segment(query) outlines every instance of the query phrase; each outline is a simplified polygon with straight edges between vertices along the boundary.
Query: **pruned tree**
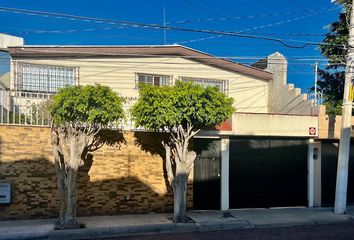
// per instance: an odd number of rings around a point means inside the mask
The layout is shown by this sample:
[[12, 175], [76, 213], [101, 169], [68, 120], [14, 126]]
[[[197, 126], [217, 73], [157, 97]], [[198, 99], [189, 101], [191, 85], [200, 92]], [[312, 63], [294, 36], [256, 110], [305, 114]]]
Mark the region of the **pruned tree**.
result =
[[82, 165], [87, 153], [94, 151], [103, 146], [105, 142], [102, 137], [101, 130], [111, 124], [124, 118], [124, 113], [122, 105], [123, 99], [109, 87], [99, 85], [89, 86], [71, 86], [60, 89], [58, 93], [53, 96], [50, 106], [50, 113], [52, 118], [51, 135], [51, 141], [53, 148], [60, 200], [59, 216], [56, 222], [56, 229], [63, 229], [78, 228], [79, 224], [76, 218], [76, 193], [78, 168]]
[[178, 81], [175, 86], [169, 86], [159, 87], [144, 85], [140, 86], [140, 96], [136, 104], [132, 107], [131, 112], [136, 125], [151, 130], [169, 132], [169, 140], [161, 143], [165, 149], [165, 162], [168, 180], [172, 188], [174, 196], [174, 222], [187, 222], [188, 218], [186, 214], [186, 194], [188, 179], [196, 158], [196, 153], [190, 149], [190, 143], [192, 138], [197, 134], [200, 129], [212, 128], [228, 119], [234, 111], [233, 103], [233, 99], [228, 97], [224, 94], [216, 87], [208, 87], [204, 88], [200, 85], [189, 82], [182, 82]]

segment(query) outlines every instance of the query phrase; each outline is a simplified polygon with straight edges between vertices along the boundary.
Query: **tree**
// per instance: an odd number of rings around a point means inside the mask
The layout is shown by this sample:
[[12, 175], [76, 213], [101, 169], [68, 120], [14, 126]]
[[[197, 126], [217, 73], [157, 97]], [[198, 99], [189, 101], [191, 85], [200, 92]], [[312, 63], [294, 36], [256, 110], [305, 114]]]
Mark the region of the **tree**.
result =
[[169, 133], [169, 140], [161, 143], [165, 149], [165, 162], [168, 180], [172, 188], [174, 196], [174, 222], [188, 222], [188, 218], [186, 214], [186, 194], [188, 179], [196, 158], [196, 153], [190, 149], [190, 143], [192, 138], [197, 134], [200, 129], [212, 128], [229, 118], [234, 111], [233, 104], [233, 99], [227, 97], [216, 87], [209, 87], [205, 88], [191, 82], [177, 82], [175, 86], [168, 86], [160, 87], [145, 85], [140, 86], [140, 96], [137, 102], [132, 108], [131, 112], [136, 125], [152, 130], [165, 132]]
[[110, 124], [124, 118], [124, 113], [122, 105], [123, 99], [108, 87], [99, 85], [91, 86], [71, 86], [60, 89], [58, 93], [53, 96], [50, 108], [50, 113], [52, 118], [51, 137], [51, 141], [53, 148], [60, 200], [60, 206], [59, 217], [56, 222], [56, 228], [61, 229], [78, 228], [79, 224], [76, 219], [76, 187], [78, 168], [82, 165], [87, 153], [97, 150], [105, 143], [102, 139], [100, 134], [101, 130]]
[[328, 114], [337, 115], [341, 115], [341, 107], [343, 98], [344, 84], [346, 60], [347, 48], [349, 33], [348, 27], [349, 23], [350, 9], [351, 0], [339, 0], [336, 2], [343, 6], [343, 11], [339, 15], [339, 19], [328, 26], [329, 31], [324, 38], [323, 43], [319, 48], [322, 55], [328, 59], [328, 66], [319, 70], [319, 76], [320, 78], [318, 84], [319, 91], [323, 91], [324, 95], [324, 103], [326, 106]]

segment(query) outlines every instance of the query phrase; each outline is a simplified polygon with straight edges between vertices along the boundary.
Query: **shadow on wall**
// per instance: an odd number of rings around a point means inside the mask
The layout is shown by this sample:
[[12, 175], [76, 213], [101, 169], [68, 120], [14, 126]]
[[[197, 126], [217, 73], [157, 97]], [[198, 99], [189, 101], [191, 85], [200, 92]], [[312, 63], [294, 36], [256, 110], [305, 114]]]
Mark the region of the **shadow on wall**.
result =
[[[164, 177], [167, 193], [158, 192], [151, 187], [162, 184], [160, 178], [141, 178], [137, 171], [130, 173], [120, 168], [130, 168], [133, 163], [135, 167], [140, 164], [145, 165], [149, 163], [140, 162], [139, 156], [144, 156], [142, 161], [152, 157], [141, 151], [147, 151], [153, 155], [164, 156], [163, 149], [160, 136], [148, 133], [136, 133], [134, 147], [130, 142], [120, 150], [111, 147], [107, 147], [92, 154], [88, 152], [79, 170], [77, 195], [77, 216], [98, 215], [107, 215], [131, 213], [171, 212], [173, 208], [173, 197], [166, 178], [166, 171], [164, 170]], [[46, 218], [54, 218], [58, 216], [58, 208], [59, 204], [56, 175], [54, 162], [46, 157], [35, 158], [31, 156], [27, 158], [16, 159], [17, 155], [9, 156], [3, 162], [0, 154], [0, 180], [6, 180], [12, 182], [12, 203], [8, 205], [0, 205], [0, 219], [19, 219], [39, 217]], [[148, 167], [149, 171], [143, 172], [144, 176], [163, 170], [157, 169], [152, 169]], [[113, 160], [115, 165], [118, 161], [120, 166], [116, 166], [112, 174], [111, 170]], [[106, 140], [108, 145], [115, 145], [118, 139], [111, 141]], [[127, 142], [123, 136], [119, 136], [119, 142]], [[155, 157], [155, 167], [165, 164], [158, 164]], [[140, 153], [131, 154], [132, 149]], [[28, 139], [29, 145], [33, 139]], [[115, 153], [114, 158], [110, 155]], [[105, 158], [110, 162], [105, 162]]]
[[168, 181], [166, 166], [165, 150], [162, 146], [162, 141], [167, 142], [169, 137], [167, 133], [145, 132], [134, 132], [135, 142], [134, 144], [138, 146], [144, 151], [149, 153], [153, 155], [157, 155], [156, 154], [160, 156], [163, 162], [162, 166], [164, 166], [162, 170], [164, 174], [164, 177], [166, 189], [168, 189], [171, 194], [171, 187]]

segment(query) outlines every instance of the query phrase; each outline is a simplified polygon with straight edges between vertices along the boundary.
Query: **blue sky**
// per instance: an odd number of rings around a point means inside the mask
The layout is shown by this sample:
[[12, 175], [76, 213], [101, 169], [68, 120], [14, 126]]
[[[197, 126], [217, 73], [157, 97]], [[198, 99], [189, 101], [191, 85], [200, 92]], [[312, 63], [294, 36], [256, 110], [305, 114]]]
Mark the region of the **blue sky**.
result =
[[[171, 26], [176, 26], [188, 28], [244, 32], [249, 34], [266, 36], [283, 39], [291, 45], [302, 45], [301, 42], [291, 42], [291, 40], [321, 42], [323, 36], [288, 35], [293, 33], [322, 34], [327, 33], [326, 26], [337, 19], [340, 8], [327, 0], [318, 0], [314, 1], [302, 0], [226, 0], [222, 1], [208, 0], [151, 0], [147, 1], [137, 0], [132, 1], [110, 0], [1, 0], [0, 7], [7, 7], [56, 12], [86, 16], [146, 23], [163, 24], [163, 8], [165, 8], [166, 16], [166, 22]], [[61, 19], [4, 12], [0, 12], [0, 32], [16, 35], [26, 38], [24, 43], [41, 45], [45, 44], [58, 45], [73, 44], [88, 45], [131, 45], [164, 44], [164, 32], [159, 30], [136, 28], [120, 28], [114, 25], [65, 19]], [[269, 41], [231, 37], [219, 37], [204, 39], [212, 36], [207, 34], [175, 31], [167, 31], [167, 44], [177, 43], [219, 56], [234, 56], [236, 62], [251, 63], [276, 51], [283, 53], [289, 60], [289, 70], [288, 81], [305, 90], [313, 85], [313, 65], [316, 59], [321, 57], [316, 45], [300, 49], [287, 48], [278, 43]], [[186, 20], [198, 20], [187, 23], [177, 23]], [[243, 56], [248, 59], [236, 59]]]

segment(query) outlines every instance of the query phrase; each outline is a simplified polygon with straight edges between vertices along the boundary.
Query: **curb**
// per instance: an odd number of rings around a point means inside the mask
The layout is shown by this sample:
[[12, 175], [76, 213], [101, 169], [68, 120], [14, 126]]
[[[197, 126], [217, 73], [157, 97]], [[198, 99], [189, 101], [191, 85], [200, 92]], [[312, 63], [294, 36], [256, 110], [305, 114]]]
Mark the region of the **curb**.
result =
[[240, 220], [227, 222], [213, 222], [191, 223], [182, 223], [148, 224], [144, 225], [122, 226], [105, 227], [87, 228], [67, 230], [52, 230], [47, 232], [35, 233], [0, 234], [1, 240], [13, 240], [46, 239], [54, 240], [73, 239], [87, 239], [108, 238], [130, 236], [153, 234], [184, 233], [204, 232], [226, 230], [246, 229], [255, 228], [273, 228], [299, 226], [311, 226], [315, 225], [349, 223], [353, 222], [352, 218], [347, 220], [340, 221], [302, 222], [277, 224], [255, 225], [244, 220]]
[[200, 232], [204, 232], [222, 230], [241, 229], [254, 228], [254, 226], [249, 224], [245, 221], [236, 221], [227, 223], [223, 222], [219, 223], [200, 223], [160, 224], [141, 225], [133, 226], [111, 227], [106, 227], [87, 229], [66, 230], [54, 231], [49, 232], [48, 239], [52, 240], [73, 239], [85, 239], [106, 238], [126, 236], [142, 235], [149, 234], [186, 233]]
[[14, 234], [1, 234], [0, 237], [1, 240], [31, 240], [35, 239], [37, 240], [44, 239], [48, 239], [48, 232], [43, 232], [45, 233], [32, 233]]
[[129, 236], [149, 234], [170, 233], [185, 233], [196, 232], [195, 224], [185, 223], [187, 224], [153, 224], [145, 225], [114, 227], [105, 227], [86, 229], [65, 230], [55, 231], [49, 231], [48, 239], [52, 240], [73, 239], [86, 239], [107, 238], [125, 236]]

